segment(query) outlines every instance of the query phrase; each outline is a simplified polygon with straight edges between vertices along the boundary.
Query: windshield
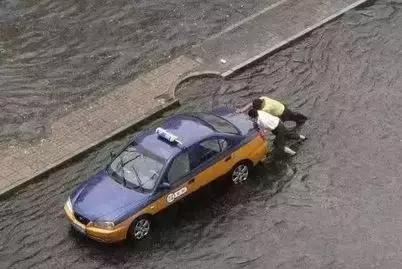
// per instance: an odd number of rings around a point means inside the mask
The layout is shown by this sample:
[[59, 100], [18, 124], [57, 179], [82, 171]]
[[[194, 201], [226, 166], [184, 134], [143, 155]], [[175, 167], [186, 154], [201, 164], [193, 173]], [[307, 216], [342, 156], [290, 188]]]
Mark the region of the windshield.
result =
[[129, 187], [138, 188], [144, 190], [152, 190], [155, 185], [164, 166], [164, 162], [156, 158], [141, 152], [134, 146], [130, 145], [112, 162], [109, 168], [113, 175], [118, 177], [122, 181], [125, 186]]

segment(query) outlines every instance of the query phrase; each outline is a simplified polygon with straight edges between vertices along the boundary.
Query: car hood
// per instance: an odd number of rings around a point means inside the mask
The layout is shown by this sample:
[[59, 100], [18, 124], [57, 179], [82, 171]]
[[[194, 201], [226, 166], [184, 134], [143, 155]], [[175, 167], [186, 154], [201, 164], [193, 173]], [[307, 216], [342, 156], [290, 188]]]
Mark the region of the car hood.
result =
[[74, 191], [70, 198], [74, 212], [79, 214], [87, 218], [92, 221], [115, 221], [123, 216], [128, 215], [143, 205], [148, 199], [149, 195], [125, 187], [118, 183], [109, 176], [105, 169], [94, 176], [91, 177]]

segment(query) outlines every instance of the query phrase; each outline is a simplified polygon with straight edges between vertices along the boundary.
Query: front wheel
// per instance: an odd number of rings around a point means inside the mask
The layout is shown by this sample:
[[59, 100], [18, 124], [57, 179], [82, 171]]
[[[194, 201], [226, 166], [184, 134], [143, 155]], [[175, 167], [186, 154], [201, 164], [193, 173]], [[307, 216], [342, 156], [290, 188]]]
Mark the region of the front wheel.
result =
[[231, 178], [234, 184], [238, 184], [243, 182], [247, 180], [248, 179], [249, 171], [249, 165], [246, 163], [238, 163], [233, 169], [231, 174]]
[[133, 238], [135, 240], [140, 240], [146, 237], [147, 237], [150, 232], [151, 226], [150, 218], [146, 216], [142, 216], [138, 218], [132, 223], [132, 224], [129, 230], [129, 233], [132, 239]]

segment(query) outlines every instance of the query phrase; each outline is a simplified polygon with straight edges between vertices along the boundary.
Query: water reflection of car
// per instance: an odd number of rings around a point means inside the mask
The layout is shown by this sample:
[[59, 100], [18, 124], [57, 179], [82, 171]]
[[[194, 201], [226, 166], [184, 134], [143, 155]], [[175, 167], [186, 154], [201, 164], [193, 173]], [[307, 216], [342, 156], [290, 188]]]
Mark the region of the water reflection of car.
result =
[[64, 208], [68, 218], [75, 229], [93, 239], [103, 242], [114, 242], [123, 240], [127, 238], [141, 239], [147, 236], [150, 231], [152, 217], [159, 212], [213, 181], [228, 175], [235, 184], [245, 181], [249, 174], [249, 169], [264, 159], [268, 151], [267, 142], [253, 127], [252, 123], [242, 114], [236, 114], [229, 110], [223, 109], [212, 113], [192, 113], [175, 115], [165, 120], [158, 128], [145, 131], [136, 136], [133, 140], [106, 168], [90, 178], [75, 189], [68, 199]]

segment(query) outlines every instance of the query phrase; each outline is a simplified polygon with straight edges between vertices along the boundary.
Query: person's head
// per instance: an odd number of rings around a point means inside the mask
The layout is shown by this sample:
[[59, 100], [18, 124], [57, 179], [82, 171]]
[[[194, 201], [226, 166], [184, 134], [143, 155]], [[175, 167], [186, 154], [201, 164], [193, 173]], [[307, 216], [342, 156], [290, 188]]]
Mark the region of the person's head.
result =
[[259, 99], [254, 99], [252, 103], [253, 108], [257, 110], [261, 110], [263, 106], [263, 100], [258, 98]]
[[258, 118], [258, 111], [255, 109], [253, 108], [248, 111], [248, 115], [250, 118], [254, 120]]

